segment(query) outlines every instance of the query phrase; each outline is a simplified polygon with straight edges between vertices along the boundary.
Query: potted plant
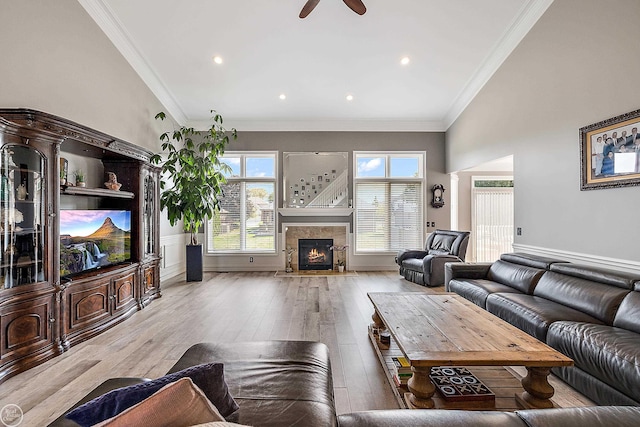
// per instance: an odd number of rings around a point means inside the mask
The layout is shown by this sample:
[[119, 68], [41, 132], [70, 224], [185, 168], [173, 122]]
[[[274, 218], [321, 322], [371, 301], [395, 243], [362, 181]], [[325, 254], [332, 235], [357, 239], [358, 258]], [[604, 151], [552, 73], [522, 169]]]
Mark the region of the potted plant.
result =
[[[345, 260], [343, 257], [348, 247], [348, 245], [332, 245], [329, 249], [335, 252], [336, 254], [336, 261], [338, 269], [339, 272], [343, 272], [345, 268]], [[342, 256], [340, 255], [343, 254]]]
[[[185, 231], [190, 233], [190, 244], [186, 247], [187, 263], [187, 281], [201, 281], [203, 276], [203, 258], [202, 245], [198, 243], [197, 233], [207, 220], [211, 219], [220, 207], [219, 197], [222, 193], [222, 185], [226, 183], [225, 172], [230, 172], [230, 168], [219, 160], [231, 138], [237, 139], [237, 132], [235, 128], [228, 132], [223, 126], [223, 117], [211, 109], [212, 123], [206, 131], [197, 131], [192, 127], [181, 126], [171, 132], [166, 132], [160, 135], [162, 151], [166, 158], [163, 163], [163, 157], [160, 153], [152, 156], [151, 161], [156, 164], [162, 163], [161, 170], [166, 179], [161, 180], [160, 185], [162, 190], [160, 200], [161, 209], [166, 209], [169, 222], [173, 226], [179, 221], [183, 221]], [[163, 120], [167, 117], [164, 112], [160, 112], [155, 116], [156, 120]]]
[[85, 179], [85, 175], [82, 169], [77, 169], [74, 173], [76, 186], [81, 187], [85, 187], [86, 185]]

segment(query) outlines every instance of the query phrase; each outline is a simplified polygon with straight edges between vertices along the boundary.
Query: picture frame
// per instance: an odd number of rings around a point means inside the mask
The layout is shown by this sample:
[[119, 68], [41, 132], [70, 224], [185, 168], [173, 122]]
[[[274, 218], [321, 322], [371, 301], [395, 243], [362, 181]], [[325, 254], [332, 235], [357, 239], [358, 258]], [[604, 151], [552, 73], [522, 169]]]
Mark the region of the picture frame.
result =
[[579, 129], [581, 158], [581, 190], [601, 189], [640, 185], [640, 109], [583, 127]]

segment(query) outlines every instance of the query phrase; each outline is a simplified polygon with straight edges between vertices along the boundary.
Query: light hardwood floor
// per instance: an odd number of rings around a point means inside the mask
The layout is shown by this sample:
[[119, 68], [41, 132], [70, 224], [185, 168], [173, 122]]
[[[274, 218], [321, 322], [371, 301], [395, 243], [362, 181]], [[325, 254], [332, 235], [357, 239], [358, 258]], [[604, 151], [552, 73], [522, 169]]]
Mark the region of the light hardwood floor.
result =
[[[405, 281], [395, 271], [363, 273], [350, 277], [337, 275], [326, 277], [274, 277], [274, 272], [230, 273], [205, 274], [205, 281], [188, 283], [175, 279], [163, 284], [162, 297], [109, 331], [73, 347], [62, 355], [7, 380], [0, 387], [0, 408], [9, 403], [20, 405], [25, 414], [23, 426], [43, 426], [50, 422], [103, 381], [111, 377], [145, 377], [154, 378], [164, 375], [190, 345], [200, 342], [227, 342], [269, 340], [311, 340], [324, 342], [330, 348], [337, 413], [374, 409], [397, 408], [395, 400], [366, 332], [373, 309], [366, 292], [384, 291], [442, 293], [444, 288], [427, 288]], [[561, 383], [553, 382], [556, 389], [555, 401], [561, 406], [581, 406], [591, 404]]]

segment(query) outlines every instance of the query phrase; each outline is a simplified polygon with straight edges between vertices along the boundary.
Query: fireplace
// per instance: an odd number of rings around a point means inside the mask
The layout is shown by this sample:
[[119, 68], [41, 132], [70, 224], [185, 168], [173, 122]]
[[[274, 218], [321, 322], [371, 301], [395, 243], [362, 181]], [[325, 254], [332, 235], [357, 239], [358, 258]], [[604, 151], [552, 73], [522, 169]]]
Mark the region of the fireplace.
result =
[[333, 239], [298, 239], [298, 270], [333, 270], [333, 251], [330, 249], [333, 244]]

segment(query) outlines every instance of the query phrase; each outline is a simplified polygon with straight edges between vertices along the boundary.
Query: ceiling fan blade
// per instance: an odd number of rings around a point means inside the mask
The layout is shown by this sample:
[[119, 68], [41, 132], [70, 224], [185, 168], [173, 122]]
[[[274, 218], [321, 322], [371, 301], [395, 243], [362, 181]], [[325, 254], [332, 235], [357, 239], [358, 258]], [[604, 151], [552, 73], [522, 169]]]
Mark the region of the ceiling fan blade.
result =
[[320, 0], [308, 0], [303, 7], [299, 15], [299, 18], [304, 18], [310, 14], [317, 5], [318, 4]]
[[364, 4], [361, 0], [343, 0], [346, 5], [356, 13], [360, 15], [362, 15], [366, 12], [366, 8]]

